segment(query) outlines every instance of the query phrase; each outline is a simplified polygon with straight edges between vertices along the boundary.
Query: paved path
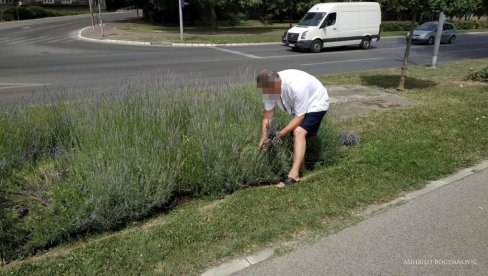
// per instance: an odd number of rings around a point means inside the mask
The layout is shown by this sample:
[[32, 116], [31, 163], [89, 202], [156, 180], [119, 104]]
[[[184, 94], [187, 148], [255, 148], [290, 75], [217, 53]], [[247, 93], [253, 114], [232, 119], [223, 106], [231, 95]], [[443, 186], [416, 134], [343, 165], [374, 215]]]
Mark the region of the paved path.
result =
[[434, 187], [453, 180], [453, 177], [434, 182], [422, 192], [414, 192], [409, 195], [414, 198], [407, 203], [393, 208], [333, 235], [324, 238], [314, 244], [302, 248], [283, 256], [269, 259], [251, 266], [235, 275], [406, 275], [488, 275], [488, 171], [486, 160], [482, 170], [463, 170], [456, 178], [465, 177], [429, 192]]

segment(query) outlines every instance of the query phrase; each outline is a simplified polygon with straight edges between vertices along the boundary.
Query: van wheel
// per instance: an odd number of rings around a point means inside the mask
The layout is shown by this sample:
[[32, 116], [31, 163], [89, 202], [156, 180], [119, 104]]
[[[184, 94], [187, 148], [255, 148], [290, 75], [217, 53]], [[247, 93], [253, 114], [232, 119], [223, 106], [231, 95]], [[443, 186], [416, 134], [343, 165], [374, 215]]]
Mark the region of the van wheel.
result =
[[364, 37], [361, 42], [359, 46], [360, 48], [365, 50], [370, 48], [371, 42], [371, 38], [369, 37]]
[[456, 36], [454, 35], [450, 37], [448, 41], [449, 44], [453, 44], [455, 42], [456, 38]]
[[321, 40], [314, 40], [311, 45], [310, 50], [313, 53], [318, 53], [322, 51], [322, 48], [323, 44]]

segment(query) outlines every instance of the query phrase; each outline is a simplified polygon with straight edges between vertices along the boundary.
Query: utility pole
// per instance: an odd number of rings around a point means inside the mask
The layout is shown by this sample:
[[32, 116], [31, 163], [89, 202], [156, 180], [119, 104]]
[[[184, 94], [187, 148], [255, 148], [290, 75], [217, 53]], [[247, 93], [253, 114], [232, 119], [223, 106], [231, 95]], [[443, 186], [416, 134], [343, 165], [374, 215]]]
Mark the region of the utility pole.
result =
[[437, 61], [439, 48], [440, 46], [440, 42], [443, 29], [443, 25], [445, 20], [445, 16], [443, 12], [440, 12], [439, 15], [438, 24], [436, 32], [435, 40], [434, 44], [432, 60], [431, 68], [435, 69]]
[[99, 3], [103, 0], [96, 0], [98, 3], [98, 8], [99, 14], [100, 24], [102, 35], [103, 38], [104, 36], [104, 29], [102, 17], [101, 8], [101, 3]]
[[183, 41], [183, 20], [182, 5], [184, 4], [184, 0], [178, 0], [179, 4], [179, 15], [180, 31], [180, 40]]
[[94, 22], [93, 13], [92, 0], [87, 1], [89, 2], [90, 13], [91, 17], [92, 29], [95, 30], [95, 26]]

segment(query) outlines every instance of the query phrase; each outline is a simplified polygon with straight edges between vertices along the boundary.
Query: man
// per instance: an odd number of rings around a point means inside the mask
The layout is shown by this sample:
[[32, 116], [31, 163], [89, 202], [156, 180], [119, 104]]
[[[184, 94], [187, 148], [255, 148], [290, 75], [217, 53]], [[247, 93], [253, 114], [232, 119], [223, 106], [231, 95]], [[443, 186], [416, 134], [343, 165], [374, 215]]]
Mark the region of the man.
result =
[[262, 117], [262, 132], [259, 144], [261, 150], [265, 149], [266, 132], [267, 124], [273, 120], [276, 105], [282, 110], [293, 116], [290, 122], [281, 130], [276, 135], [280, 139], [289, 134], [293, 134], [294, 139], [293, 150], [293, 163], [287, 177], [276, 186], [280, 188], [296, 183], [300, 180], [299, 172], [304, 169], [304, 159], [306, 148], [306, 137], [316, 136], [322, 119], [327, 111], [329, 106], [329, 99], [327, 91], [320, 81], [313, 76], [305, 72], [293, 69], [276, 72], [265, 70], [259, 73], [257, 77], [257, 87], [262, 88], [263, 92], [264, 111]]

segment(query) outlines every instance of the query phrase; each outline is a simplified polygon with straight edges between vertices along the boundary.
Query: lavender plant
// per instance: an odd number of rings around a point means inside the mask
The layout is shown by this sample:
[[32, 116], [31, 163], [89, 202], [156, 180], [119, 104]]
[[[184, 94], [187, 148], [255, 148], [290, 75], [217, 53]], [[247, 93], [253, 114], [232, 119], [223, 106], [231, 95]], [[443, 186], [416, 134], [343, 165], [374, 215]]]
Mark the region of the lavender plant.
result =
[[357, 134], [355, 133], [345, 133], [341, 134], [341, 141], [342, 145], [346, 146], [346, 147], [350, 148], [354, 146], [359, 144], [360, 140]]
[[[2, 211], [6, 211], [11, 225], [18, 228], [19, 242], [5, 255], [7, 259], [13, 259], [38, 248], [42, 248], [68, 239], [81, 233], [113, 229], [145, 216], [157, 208], [167, 206], [178, 196], [197, 196], [230, 193], [246, 185], [275, 182], [288, 172], [291, 162], [291, 141], [276, 143], [263, 154], [255, 147], [260, 135], [259, 123], [262, 106], [259, 93], [253, 85], [247, 86], [238, 78], [224, 82], [210, 84], [198, 79], [192, 81], [172, 75], [153, 75], [129, 80], [117, 87], [93, 90], [61, 91], [53, 96], [0, 103], [0, 187], [9, 199]], [[331, 135], [331, 126], [326, 125], [317, 139], [322, 157], [332, 160], [336, 153], [336, 144]], [[290, 119], [283, 114], [277, 114], [276, 124], [284, 125]], [[18, 215], [19, 206], [23, 208], [22, 216]], [[276, 130], [270, 126], [270, 137]]]

